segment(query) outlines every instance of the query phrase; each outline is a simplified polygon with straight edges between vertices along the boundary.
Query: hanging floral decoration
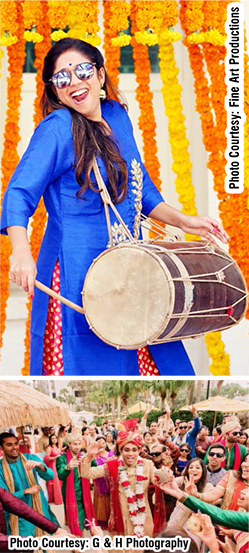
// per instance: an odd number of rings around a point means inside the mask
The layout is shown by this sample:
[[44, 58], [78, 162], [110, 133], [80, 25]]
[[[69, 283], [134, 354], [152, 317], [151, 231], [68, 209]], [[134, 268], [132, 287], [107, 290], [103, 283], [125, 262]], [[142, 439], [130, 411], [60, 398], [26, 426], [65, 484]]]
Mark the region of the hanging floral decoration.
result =
[[1, 2], [1, 27], [0, 46], [10, 46], [17, 43], [19, 37], [17, 33], [18, 31], [18, 25], [17, 6], [16, 2], [10, 1]]
[[136, 17], [136, 21], [137, 31], [134, 32], [134, 36], [137, 42], [143, 45], [153, 46], [158, 43], [158, 36], [154, 29], [155, 27], [155, 12], [156, 2], [149, 0], [141, 1], [137, 2]]
[[28, 42], [38, 43], [43, 40], [43, 36], [37, 30], [37, 25], [38, 27], [42, 18], [42, 12], [43, 14], [42, 6], [43, 2], [34, 0], [22, 0], [23, 18], [24, 26], [26, 30], [24, 33], [24, 39]]
[[120, 0], [117, 2], [111, 2], [110, 7], [111, 15], [109, 23], [110, 29], [112, 29], [117, 36], [112, 36], [111, 41], [112, 45], [120, 47], [129, 45], [131, 41], [131, 36], [123, 32], [128, 28], [129, 24], [128, 19], [130, 12], [130, 2], [125, 0]]
[[[100, 46], [101, 40], [97, 33], [99, 31], [98, 16], [98, 0], [84, 0], [86, 1], [72, 0], [67, 6], [63, 6], [65, 10], [67, 7], [67, 23], [70, 31], [66, 32], [60, 29], [51, 33], [52, 40], [56, 41], [62, 38], [68, 37], [83, 40], [94, 46]], [[62, 20], [64, 24], [66, 20]], [[57, 18], [56, 22], [59, 22]]]
[[[35, 44], [35, 60], [34, 65], [37, 69], [36, 78], [36, 96], [34, 104], [34, 123], [35, 127], [38, 125], [42, 118], [40, 103], [44, 87], [42, 79], [42, 71], [44, 58], [51, 45], [50, 28], [48, 18], [48, 11], [47, 2], [41, 2], [42, 13], [37, 25], [37, 30], [43, 37], [43, 42]], [[46, 221], [46, 213], [43, 200], [41, 199], [35, 212], [32, 219], [31, 225], [30, 242], [31, 252], [34, 259], [36, 261], [44, 233]], [[28, 316], [26, 325], [24, 364], [22, 371], [23, 375], [29, 375], [30, 343], [30, 322], [31, 302], [30, 297], [27, 302]]]
[[221, 332], [213, 332], [206, 334], [205, 338], [205, 342], [207, 347], [208, 354], [212, 361], [209, 367], [211, 374], [217, 376], [230, 376], [230, 356], [226, 353], [224, 343], [221, 338]]
[[[22, 70], [25, 59], [25, 43], [22, 38], [23, 34], [23, 30], [21, 6], [18, 2], [17, 5], [12, 7], [12, 16], [14, 12], [15, 22], [14, 31], [18, 39], [16, 44], [8, 46], [7, 50], [8, 60], [7, 99], [7, 108], [4, 135], [3, 153], [2, 157], [1, 168], [2, 177], [1, 182], [1, 205], [6, 188], [19, 160], [17, 149], [20, 140], [19, 115], [21, 95], [22, 75]], [[0, 348], [2, 345], [3, 333], [5, 328], [6, 316], [6, 308], [9, 295], [9, 271], [10, 265], [9, 258], [11, 254], [11, 248], [9, 240], [5, 236], [1, 235], [0, 239], [1, 243], [0, 252], [1, 279], [0, 288]], [[9, 24], [7, 18], [7, 14], [4, 9], [2, 15], [6, 15], [5, 24]], [[3, 4], [12, 4], [12, 2], [3, 2]], [[13, 27], [9, 26], [11, 32], [13, 32]]]
[[105, 64], [108, 74], [114, 85], [117, 89], [119, 82], [119, 77], [120, 55], [120, 46], [113, 46], [111, 40], [113, 38], [116, 36], [116, 31], [110, 25], [110, 19], [112, 14], [111, 10], [112, 0], [103, 0], [103, 6], [104, 10], [103, 14], [104, 20], [104, 39], [103, 44], [105, 55]]
[[[156, 124], [153, 105], [153, 95], [150, 89], [150, 77], [151, 69], [148, 51], [148, 47], [137, 43], [136, 39], [132, 39], [132, 43], [134, 64], [134, 69], [137, 83], [136, 94], [136, 99], [139, 103], [140, 113], [138, 120], [138, 125], [142, 133], [143, 143], [143, 153], [145, 166], [153, 182], [160, 192], [162, 184], [160, 177], [160, 165], [157, 154], [156, 131]], [[136, 1], [131, 1], [131, 27], [132, 33], [135, 38], [136, 30]]]
[[[200, 115], [201, 124], [203, 135], [203, 142], [206, 149], [210, 154], [209, 161], [211, 157], [217, 161], [216, 170], [213, 174], [221, 180], [224, 188], [224, 174], [222, 174], [221, 161], [221, 156], [216, 142], [221, 142], [218, 138], [218, 127], [213, 118], [213, 106], [217, 104], [218, 99], [213, 89], [213, 104], [212, 101], [208, 81], [205, 74], [203, 53], [199, 45], [185, 41], [188, 49], [190, 64], [194, 78], [194, 86], [196, 97], [196, 108]], [[208, 353], [211, 360], [210, 371], [213, 375], [226, 374], [230, 374], [229, 370], [230, 364], [230, 357], [225, 351], [225, 347], [220, 332], [209, 333], [205, 337], [205, 341]], [[195, 10], [194, 2], [181, 1], [180, 17], [181, 25], [187, 37], [193, 32], [193, 29], [198, 29], [197, 25], [204, 26], [204, 13], [202, 19], [197, 9], [196, 20], [194, 16]], [[224, 136], [221, 132], [221, 140]], [[220, 84], [220, 78], [217, 83]], [[193, 3], [193, 10], [191, 9]]]
[[48, 3], [48, 14], [49, 24], [52, 29], [58, 29], [58, 31], [61, 31], [67, 27], [68, 21], [68, 12], [70, 5], [70, 0], [48, 0], [47, 5]]

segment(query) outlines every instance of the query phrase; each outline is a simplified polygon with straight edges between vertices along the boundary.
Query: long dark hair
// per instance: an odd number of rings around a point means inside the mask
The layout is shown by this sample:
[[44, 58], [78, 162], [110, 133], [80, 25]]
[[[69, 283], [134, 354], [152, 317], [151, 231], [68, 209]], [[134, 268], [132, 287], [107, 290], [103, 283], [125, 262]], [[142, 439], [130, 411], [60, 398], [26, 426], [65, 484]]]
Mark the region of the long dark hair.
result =
[[52, 437], [53, 437], [55, 436], [57, 440], [55, 445], [58, 447], [58, 439], [55, 433], [53, 435], [52, 433], [49, 437], [49, 446], [53, 447], [54, 444], [52, 442]]
[[249, 458], [249, 453], [246, 453], [241, 460], [240, 466], [238, 470], [236, 471], [237, 473], [237, 477], [242, 480], [242, 469], [241, 464], [245, 461], [248, 456]]
[[[77, 196], [81, 197], [88, 188], [98, 192], [90, 177], [94, 156], [101, 156], [105, 164], [110, 187], [110, 193], [114, 203], [119, 203], [125, 198], [127, 191], [127, 168], [126, 163], [121, 156], [119, 149], [112, 136], [104, 123], [90, 120], [72, 108], [67, 106], [61, 105], [55, 93], [55, 89], [50, 80], [53, 75], [55, 64], [59, 56], [69, 50], [77, 51], [87, 57], [91, 62], [95, 64], [98, 72], [104, 65], [104, 60], [100, 51], [95, 47], [79, 39], [63, 38], [53, 45], [45, 57], [44, 62], [42, 77], [45, 84], [41, 102], [42, 112], [44, 117], [50, 113], [63, 107], [70, 111], [72, 118], [72, 131], [75, 157], [74, 162], [76, 179], [80, 187]], [[106, 93], [106, 98], [109, 102], [112, 99], [119, 101], [126, 108], [125, 104], [121, 102], [120, 94], [113, 84], [105, 71], [105, 81], [103, 87]], [[83, 180], [83, 170], [85, 175]]]
[[[201, 458], [195, 458], [191, 459], [186, 466], [182, 474], [185, 477], [189, 478], [189, 469], [192, 464], [197, 461], [199, 462], [202, 468], [202, 475], [198, 483], [196, 483], [196, 486], [198, 490], [198, 492], [203, 492], [207, 482], [207, 471], [206, 466], [204, 462]], [[182, 488], [183, 490], [184, 488], [184, 483]]]

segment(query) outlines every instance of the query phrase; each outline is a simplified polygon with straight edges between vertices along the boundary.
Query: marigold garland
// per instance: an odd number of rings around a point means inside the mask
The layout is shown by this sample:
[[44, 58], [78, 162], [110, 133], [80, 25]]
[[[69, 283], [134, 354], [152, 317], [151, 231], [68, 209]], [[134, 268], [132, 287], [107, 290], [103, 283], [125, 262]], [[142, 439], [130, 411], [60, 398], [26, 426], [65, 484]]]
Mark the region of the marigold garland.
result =
[[68, 0], [49, 0], [48, 3], [48, 14], [49, 24], [52, 30], [53, 29], [64, 29], [67, 27], [68, 19], [68, 12], [70, 5], [70, 1]]
[[[8, 55], [8, 71], [9, 75], [7, 81], [7, 109], [4, 136], [3, 153], [1, 165], [2, 172], [1, 191], [1, 206], [5, 190], [19, 160], [17, 149], [20, 139], [18, 121], [19, 123], [19, 111], [22, 80], [22, 70], [25, 58], [25, 43], [22, 38], [23, 34], [23, 28], [21, 6], [18, 2], [12, 9], [11, 14], [15, 16], [15, 29], [18, 39], [17, 44], [8, 47], [7, 51]], [[9, 240], [5, 237], [1, 235], [0, 262], [1, 266], [0, 315], [0, 347], [2, 347], [2, 342], [6, 319], [6, 309], [9, 292], [9, 270], [10, 264], [9, 259], [11, 252], [11, 246]], [[4, 10], [5, 24], [9, 24], [6, 15]], [[12, 2], [2, 2], [7, 5], [12, 4]]]
[[[151, 69], [147, 45], [143, 45], [136, 40], [137, 33], [136, 18], [137, 2], [131, 1], [131, 13], [132, 33], [133, 35], [132, 42], [134, 65], [134, 71], [138, 85], [136, 89], [136, 98], [139, 104], [140, 112], [138, 121], [138, 125], [142, 133], [143, 145], [143, 153], [145, 166], [153, 182], [160, 192], [162, 184], [160, 177], [160, 164], [157, 155], [156, 130], [156, 124], [153, 105], [153, 95], [150, 89], [150, 75]], [[155, 237], [153, 230], [148, 233], [151, 238]], [[163, 223], [160, 226], [165, 227]]]
[[112, 46], [125, 46], [129, 44], [131, 40], [131, 36], [123, 32], [128, 28], [129, 24], [128, 19], [130, 12], [130, 2], [124, 0], [120, 0], [117, 2], [111, 2], [110, 6], [111, 16], [109, 22], [110, 29], [111, 29], [119, 36], [115, 36], [111, 40]]
[[[35, 61], [34, 65], [37, 69], [36, 80], [36, 96], [34, 106], [34, 121], [35, 127], [38, 125], [42, 118], [40, 103], [43, 91], [42, 70], [44, 58], [51, 45], [50, 30], [47, 11], [48, 11], [47, 2], [42, 1], [42, 16], [37, 26], [38, 32], [44, 37], [42, 42], [35, 45]], [[32, 219], [31, 225], [30, 244], [32, 255], [35, 261], [37, 260], [38, 254], [43, 236], [46, 222], [46, 213], [42, 199], [41, 199]], [[30, 343], [30, 322], [31, 302], [28, 298], [27, 306], [28, 312], [28, 316], [26, 324], [24, 363], [22, 370], [23, 375], [29, 375]]]
[[230, 356], [226, 353], [224, 343], [221, 338], [221, 332], [213, 332], [205, 335], [205, 341], [207, 349], [209, 356], [212, 360], [209, 369], [212, 374], [216, 376], [230, 376]]
[[16, 2], [10, 1], [1, 2], [1, 31], [0, 44], [3, 46], [10, 46], [18, 41], [17, 30], [18, 32], [18, 15], [17, 6]]
[[37, 27], [40, 23], [42, 19], [43, 12], [42, 7], [43, 2], [34, 0], [22, 0], [23, 18], [24, 26], [26, 30], [24, 34], [24, 39], [29, 42], [40, 43], [43, 39], [43, 35], [37, 32]]
[[[94, 46], [98, 46], [101, 42], [100, 37], [95, 34], [99, 31], [98, 18], [98, 0], [84, 0], [86, 1], [72, 0], [70, 4], [68, 12], [68, 24], [70, 28], [66, 36], [83, 40], [90, 43]], [[51, 35], [53, 39], [57, 38], [58, 34], [53, 34]]]
[[[220, 161], [222, 157], [217, 149], [217, 125], [215, 125], [211, 108], [211, 97], [208, 82], [204, 70], [204, 58], [200, 46], [187, 43], [190, 63], [194, 78], [194, 85], [196, 96], [196, 108], [200, 115], [204, 146], [208, 152], [212, 152], [209, 158], [217, 161], [216, 165], [212, 167], [215, 175], [224, 183]], [[212, 361], [209, 368], [212, 374], [217, 375], [222, 374], [226, 375], [229, 374], [230, 360], [229, 355], [225, 353], [225, 349], [224, 344], [221, 338], [221, 333], [214, 332], [206, 335], [205, 340], [209, 356]], [[194, 20], [187, 17], [188, 13], [189, 2], [181, 1], [180, 17], [181, 25], [187, 36], [189, 36], [190, 32], [196, 24]], [[213, 90], [213, 101], [217, 109], [216, 95]]]
[[103, 4], [104, 12], [103, 10], [104, 26], [104, 40], [103, 44], [105, 55], [105, 64], [108, 74], [114, 85], [117, 89], [119, 82], [119, 77], [120, 55], [120, 46], [112, 46], [111, 40], [116, 35], [115, 31], [111, 28], [109, 24], [111, 15], [111, 7], [112, 3], [116, 4], [116, 0], [103, 0]]

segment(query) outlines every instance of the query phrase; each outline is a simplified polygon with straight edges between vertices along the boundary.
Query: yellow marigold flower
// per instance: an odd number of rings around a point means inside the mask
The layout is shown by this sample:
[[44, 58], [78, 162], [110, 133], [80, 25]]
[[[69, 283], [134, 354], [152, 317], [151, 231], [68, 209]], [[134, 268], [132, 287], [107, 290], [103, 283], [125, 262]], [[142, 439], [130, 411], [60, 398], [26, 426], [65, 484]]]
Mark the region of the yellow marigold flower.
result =
[[60, 29], [56, 31], [53, 31], [50, 35], [52, 40], [56, 42], [63, 38], [65, 38], [69, 35], [62, 30]]
[[111, 44], [114, 46], [118, 46], [120, 47], [129, 45], [131, 41], [131, 36], [126, 34], [121, 34], [117, 37], [115, 37], [111, 39]]
[[101, 43], [101, 38], [99, 36], [95, 35], [90, 35], [90, 34], [86, 36], [84, 40], [93, 46], [99, 46]]
[[164, 30], [161, 34], [160, 32], [160, 40], [171, 43], [176, 42], [182, 38], [182, 35], [179, 33], [169, 29], [166, 29], [168, 30]]
[[202, 43], [206, 41], [206, 36], [205, 38], [206, 33], [202, 32], [195, 32], [188, 35], [186, 39], [187, 43], [192, 44], [198, 44]]
[[134, 36], [137, 42], [143, 45], [153, 46], [157, 44], [158, 42], [158, 35], [155, 33], [148, 30], [144, 30], [146, 31], [137, 31]]
[[6, 35], [1, 35], [0, 40], [0, 45], [3, 46], [10, 46], [18, 42], [18, 39], [16, 35], [13, 35], [10, 34]]
[[24, 39], [28, 42], [39, 43], [43, 41], [43, 36], [40, 34], [36, 32], [32, 31], [26, 30], [23, 35]]
[[226, 36], [221, 34], [217, 29], [211, 29], [204, 33], [205, 37], [205, 41], [210, 43], [216, 46], [225, 46]]

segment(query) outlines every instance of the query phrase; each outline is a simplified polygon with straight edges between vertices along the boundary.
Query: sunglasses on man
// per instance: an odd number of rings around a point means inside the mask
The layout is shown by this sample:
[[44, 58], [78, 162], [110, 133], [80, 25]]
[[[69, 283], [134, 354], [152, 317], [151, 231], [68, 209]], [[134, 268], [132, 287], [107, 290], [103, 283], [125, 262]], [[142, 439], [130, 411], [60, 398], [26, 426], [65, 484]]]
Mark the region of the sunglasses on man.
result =
[[181, 429], [186, 429], [189, 427], [185, 426], [180, 426], [178, 427], [181, 431]]
[[155, 457], [159, 457], [162, 453], [163, 452], [151, 452], [151, 456]]
[[89, 79], [93, 76], [94, 72], [94, 67], [96, 63], [84, 62], [80, 64], [70, 71], [64, 69], [54, 74], [50, 80], [54, 86], [59, 89], [63, 89], [70, 85], [72, 77], [72, 71], [76, 75], [78, 79], [83, 81]]
[[224, 453], [217, 453], [212, 451], [208, 453], [208, 456], [213, 457], [222, 458], [224, 455]]
[[227, 434], [232, 434], [234, 436], [238, 436], [239, 434], [239, 437], [242, 433], [239, 431], [232, 431], [234, 432], [230, 432]]

